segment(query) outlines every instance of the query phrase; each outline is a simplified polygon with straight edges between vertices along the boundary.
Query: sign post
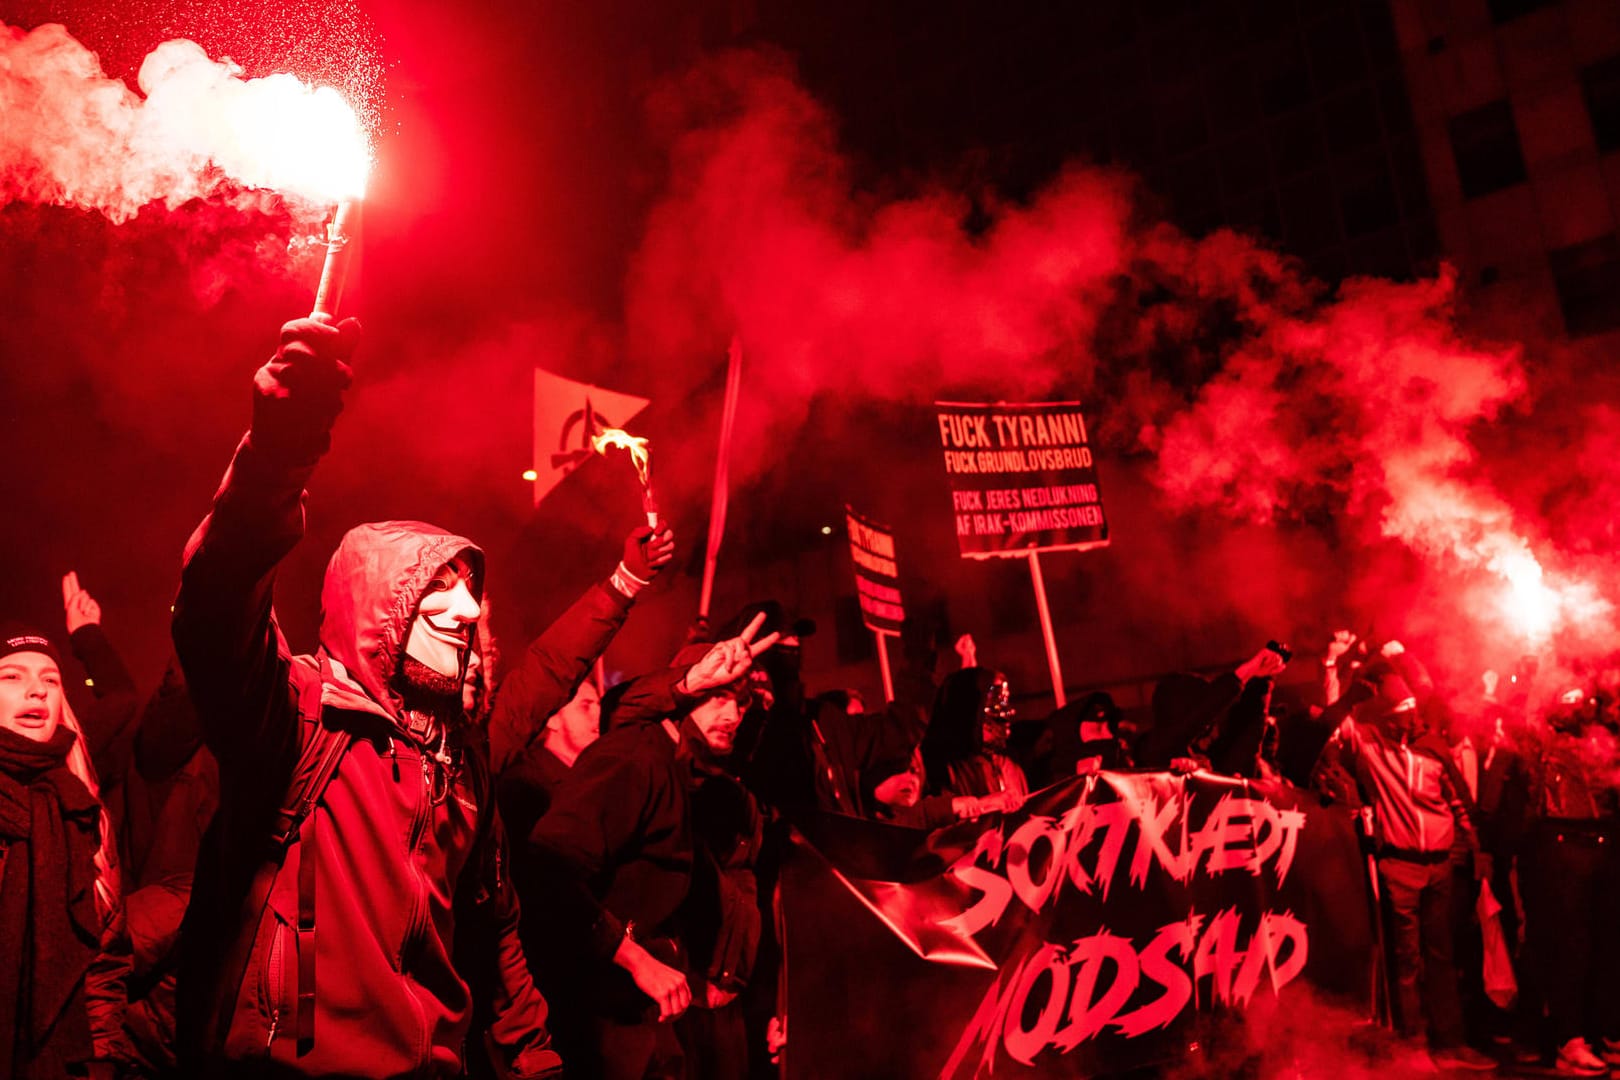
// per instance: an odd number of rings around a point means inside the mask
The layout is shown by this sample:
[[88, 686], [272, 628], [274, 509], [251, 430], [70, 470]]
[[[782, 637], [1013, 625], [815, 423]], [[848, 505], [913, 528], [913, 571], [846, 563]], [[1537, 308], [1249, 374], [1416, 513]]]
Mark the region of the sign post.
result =
[[1067, 704], [1063, 678], [1039, 555], [1045, 551], [1084, 550], [1108, 545], [1109, 534], [1084, 421], [1078, 402], [1029, 404], [935, 402], [946, 471], [952, 494], [954, 525], [963, 558], [1025, 558], [1028, 563], [1057, 706]]
[[699, 604], [699, 617], [707, 620], [710, 610], [719, 553], [723, 538], [728, 507], [730, 450], [733, 438], [740, 387], [742, 356], [739, 338], [734, 335], [728, 348], [728, 367], [712, 496], [711, 510]]
[[905, 616], [899, 585], [894, 541], [891, 529], [859, 514], [853, 508], [846, 506], [846, 522], [863, 625], [874, 632], [885, 701], [894, 701], [893, 679], [887, 648], [887, 638], [899, 635]]
[[1060, 709], [1066, 705], [1065, 686], [1051, 618], [1048, 600], [1038, 552], [1032, 548], [1027, 554], [1028, 562], [1052, 683], [1055, 706]]

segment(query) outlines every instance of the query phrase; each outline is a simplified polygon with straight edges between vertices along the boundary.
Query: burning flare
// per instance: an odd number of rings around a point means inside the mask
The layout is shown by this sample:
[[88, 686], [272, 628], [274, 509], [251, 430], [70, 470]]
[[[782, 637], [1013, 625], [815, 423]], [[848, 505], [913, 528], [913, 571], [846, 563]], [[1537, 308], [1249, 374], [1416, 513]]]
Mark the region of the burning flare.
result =
[[643, 489], [643, 506], [648, 525], [656, 529], [659, 523], [657, 506], [650, 481], [650, 458], [649, 443], [646, 438], [633, 436], [621, 429], [607, 428], [591, 438], [592, 449], [597, 453], [605, 456], [608, 449], [615, 448], [624, 449], [629, 455]]
[[650, 455], [647, 438], [633, 436], [621, 429], [607, 428], [591, 439], [593, 449], [596, 453], [604, 455], [609, 448], [618, 448], [626, 450], [642, 484], [646, 486], [649, 482]]
[[47, 24], [27, 32], [0, 23], [0, 152], [0, 205], [18, 200], [96, 210], [115, 222], [125, 221], [154, 200], [170, 206], [243, 187], [274, 190], [324, 214], [332, 204], [362, 196], [372, 161], [371, 141], [354, 109], [335, 88], [310, 86], [289, 73], [248, 80], [233, 62], [211, 60], [199, 44], [184, 39], [163, 42], [146, 57], [137, 75], [140, 95], [102, 71], [99, 59], [59, 25]]

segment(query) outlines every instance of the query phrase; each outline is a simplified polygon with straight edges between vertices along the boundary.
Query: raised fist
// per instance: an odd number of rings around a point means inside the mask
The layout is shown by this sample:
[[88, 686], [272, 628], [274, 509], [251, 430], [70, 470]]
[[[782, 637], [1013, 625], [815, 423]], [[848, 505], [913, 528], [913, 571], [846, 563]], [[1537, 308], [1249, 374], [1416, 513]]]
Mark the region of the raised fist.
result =
[[626, 571], [640, 581], [649, 582], [667, 565], [672, 561], [675, 550], [675, 540], [673, 530], [664, 522], [655, 528], [643, 525], [636, 528], [626, 537], [623, 548], [622, 563]]
[[358, 321], [351, 318], [334, 325], [324, 317], [296, 319], [283, 325], [280, 346], [275, 354], [255, 375], [251, 440], [256, 449], [300, 463], [313, 463], [329, 447], [331, 427], [342, 408], [344, 394], [353, 380], [348, 362], [361, 335]]

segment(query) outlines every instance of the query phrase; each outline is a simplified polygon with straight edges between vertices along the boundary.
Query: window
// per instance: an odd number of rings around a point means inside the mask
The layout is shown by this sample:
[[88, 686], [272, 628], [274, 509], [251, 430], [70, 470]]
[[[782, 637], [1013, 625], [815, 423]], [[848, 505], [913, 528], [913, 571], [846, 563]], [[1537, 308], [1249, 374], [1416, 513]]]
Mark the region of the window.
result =
[[1469, 111], [1449, 120], [1448, 129], [1463, 194], [1467, 198], [1476, 198], [1525, 181], [1527, 174], [1510, 105], [1505, 99]]
[[1620, 149], [1620, 55], [1584, 69], [1581, 73], [1582, 90], [1600, 152], [1608, 152]]
[[1612, 234], [1590, 241], [1551, 251], [1548, 255], [1566, 328], [1571, 337], [1579, 337], [1620, 329], [1620, 237]]

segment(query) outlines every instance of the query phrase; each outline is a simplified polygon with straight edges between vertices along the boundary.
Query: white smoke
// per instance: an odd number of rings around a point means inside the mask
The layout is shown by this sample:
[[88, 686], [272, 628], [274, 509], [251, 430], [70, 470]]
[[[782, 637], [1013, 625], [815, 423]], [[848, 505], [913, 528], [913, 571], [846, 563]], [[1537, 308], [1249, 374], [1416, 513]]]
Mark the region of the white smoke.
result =
[[284, 73], [246, 81], [234, 63], [212, 60], [199, 45], [187, 40], [166, 41], [148, 54], [138, 73], [139, 94], [103, 71], [97, 56], [55, 23], [27, 31], [0, 24], [0, 193], [0, 206], [14, 201], [71, 206], [98, 211], [116, 223], [127, 220], [147, 204], [160, 201], [171, 208], [191, 199], [248, 188], [268, 189], [320, 206], [362, 194], [370, 159], [369, 142], [352, 108], [333, 88], [311, 87]]

